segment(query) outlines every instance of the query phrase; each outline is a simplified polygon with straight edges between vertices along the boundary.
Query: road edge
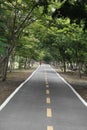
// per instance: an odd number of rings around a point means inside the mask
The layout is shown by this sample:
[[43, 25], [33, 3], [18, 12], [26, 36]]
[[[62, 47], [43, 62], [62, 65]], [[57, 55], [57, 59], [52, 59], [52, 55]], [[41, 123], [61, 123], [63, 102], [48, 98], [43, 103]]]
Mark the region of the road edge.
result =
[[53, 66], [50, 66], [57, 75], [59, 78], [60, 76], [60, 78], [65, 84], [69, 86], [69, 87], [80, 100], [84, 105], [86, 107], [87, 107], [87, 103], [81, 96], [73, 87], [73, 86], [70, 85], [59, 73], [58, 74], [54, 68], [51, 67]]
[[23, 86], [26, 82], [27, 83], [36, 72], [39, 68], [41, 66], [38, 66], [36, 70], [23, 82], [8, 96], [10, 97], [7, 97], [5, 101], [0, 105], [0, 111], [4, 108], [15, 95]]

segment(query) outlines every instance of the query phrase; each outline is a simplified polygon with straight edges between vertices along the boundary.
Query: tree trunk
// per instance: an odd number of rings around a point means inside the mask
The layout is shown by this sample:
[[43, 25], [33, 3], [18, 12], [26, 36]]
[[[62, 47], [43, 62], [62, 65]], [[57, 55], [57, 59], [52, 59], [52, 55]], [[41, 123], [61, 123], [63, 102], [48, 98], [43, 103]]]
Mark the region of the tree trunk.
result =
[[64, 59], [64, 74], [66, 71], [66, 63]]
[[6, 79], [7, 74], [8, 64], [9, 57], [12, 51], [13, 51], [13, 47], [9, 48], [7, 48], [6, 52], [7, 50], [7, 54], [5, 58], [4, 56], [4, 58], [1, 62], [0, 65], [1, 63], [1, 75], [2, 81], [5, 81]]
[[5, 81], [7, 76], [7, 72], [8, 64], [8, 58], [5, 58], [5, 59], [2, 64], [2, 71], [1, 75], [2, 81]]
[[85, 70], [85, 74], [87, 74], [87, 64], [85, 62], [84, 66]]
[[27, 58], [25, 58], [24, 69], [27, 69]]
[[28, 58], [28, 68], [32, 67], [31, 66], [31, 58]]
[[81, 79], [82, 74], [81, 76], [81, 63], [79, 63], [79, 76]]

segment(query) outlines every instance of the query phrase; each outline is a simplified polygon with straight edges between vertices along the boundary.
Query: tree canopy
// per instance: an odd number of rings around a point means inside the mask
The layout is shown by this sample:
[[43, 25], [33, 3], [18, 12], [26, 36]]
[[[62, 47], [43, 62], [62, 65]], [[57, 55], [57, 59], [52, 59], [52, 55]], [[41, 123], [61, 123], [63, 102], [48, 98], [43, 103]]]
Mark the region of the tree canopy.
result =
[[54, 13], [52, 15], [53, 19], [55, 17], [61, 18], [59, 17], [68, 18], [66, 17], [70, 18], [70, 22], [72, 23], [76, 22], [75, 23], [80, 25], [80, 27], [82, 23], [83, 25], [83, 30], [85, 31], [87, 28], [87, 1], [85, 0], [61, 0], [62, 2], [61, 6], [60, 7], [55, 9]]
[[3, 80], [4, 79], [5, 79], [6, 72], [4, 68], [5, 68], [9, 59], [13, 52], [17, 55], [21, 57], [22, 57], [28, 61], [31, 59], [38, 60], [36, 61], [42, 60], [48, 63], [52, 61], [60, 62], [62, 63], [64, 67], [64, 72], [66, 68], [66, 63], [74, 64], [84, 66], [85, 70], [86, 71], [87, 71], [86, 66], [87, 68], [87, 39], [86, 37], [87, 33], [86, 29], [87, 27], [87, 1], [85, 0], [1, 0], [0, 3], [0, 60], [1, 58], [0, 63], [3, 73], [1, 72], [4, 76]]

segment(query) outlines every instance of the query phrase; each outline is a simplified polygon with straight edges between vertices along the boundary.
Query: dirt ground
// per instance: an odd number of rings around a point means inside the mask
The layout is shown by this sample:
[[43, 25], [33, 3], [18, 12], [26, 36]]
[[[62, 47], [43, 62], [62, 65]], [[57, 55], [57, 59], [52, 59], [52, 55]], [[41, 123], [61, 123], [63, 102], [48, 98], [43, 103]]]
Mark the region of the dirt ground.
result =
[[76, 73], [78, 72], [72, 72], [74, 73], [68, 72], [64, 73], [59, 71], [58, 73], [60, 73], [60, 74], [68, 83], [72, 85], [72, 86], [80, 95], [87, 103], [87, 76], [86, 75], [82, 75], [81, 79], [78, 74]]
[[10, 94], [24, 81], [28, 78], [35, 69], [34, 67], [33, 69], [25, 70], [16, 70], [10, 73], [11, 72], [8, 72], [7, 79], [5, 82], [0, 81], [0, 106]]
[[[33, 69], [27, 70], [16, 70], [10, 73], [8, 73], [7, 78], [8, 79], [4, 82], [0, 81], [0, 105], [4, 102], [7, 97], [20, 85], [25, 79], [26, 81], [26, 77], [27, 79], [35, 69], [34, 67]], [[65, 78], [65, 80], [67, 80], [75, 89], [85, 100], [86, 102], [87, 100], [87, 77], [85, 76], [83, 76], [80, 80], [79, 76], [74, 73], [73, 74], [68, 72], [66, 73], [65, 74], [59, 71], [57, 72], [60, 73], [61, 76]]]

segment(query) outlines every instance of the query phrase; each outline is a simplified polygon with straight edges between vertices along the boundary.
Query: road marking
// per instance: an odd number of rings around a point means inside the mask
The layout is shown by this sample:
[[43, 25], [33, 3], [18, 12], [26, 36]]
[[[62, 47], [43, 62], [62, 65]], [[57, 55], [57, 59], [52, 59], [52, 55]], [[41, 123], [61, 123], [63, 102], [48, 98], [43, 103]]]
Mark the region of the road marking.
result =
[[32, 78], [30, 77], [34, 77], [33, 76], [36, 72], [36, 70], [37, 72], [40, 66], [27, 78], [27, 79], [17, 87], [15, 91], [6, 99], [0, 107], [0, 112], [8, 103], [14, 96], [23, 86], [23, 85]]
[[46, 81], [46, 85], [48, 85], [48, 81]]
[[49, 85], [46, 85], [46, 88], [49, 88]]
[[51, 103], [51, 101], [49, 97], [46, 98], [46, 103], [49, 104]]
[[51, 108], [47, 108], [47, 117], [52, 117], [52, 112]]
[[46, 94], [50, 94], [50, 92], [47, 88], [46, 93]]
[[56, 70], [51, 67], [51, 68], [56, 74], [65, 84], [69, 86], [69, 87], [79, 99], [87, 108], [87, 103], [79, 94], [67, 81], [62, 77], [61, 78], [60, 74], [57, 73]]
[[47, 130], [53, 130], [53, 126], [47, 126]]

